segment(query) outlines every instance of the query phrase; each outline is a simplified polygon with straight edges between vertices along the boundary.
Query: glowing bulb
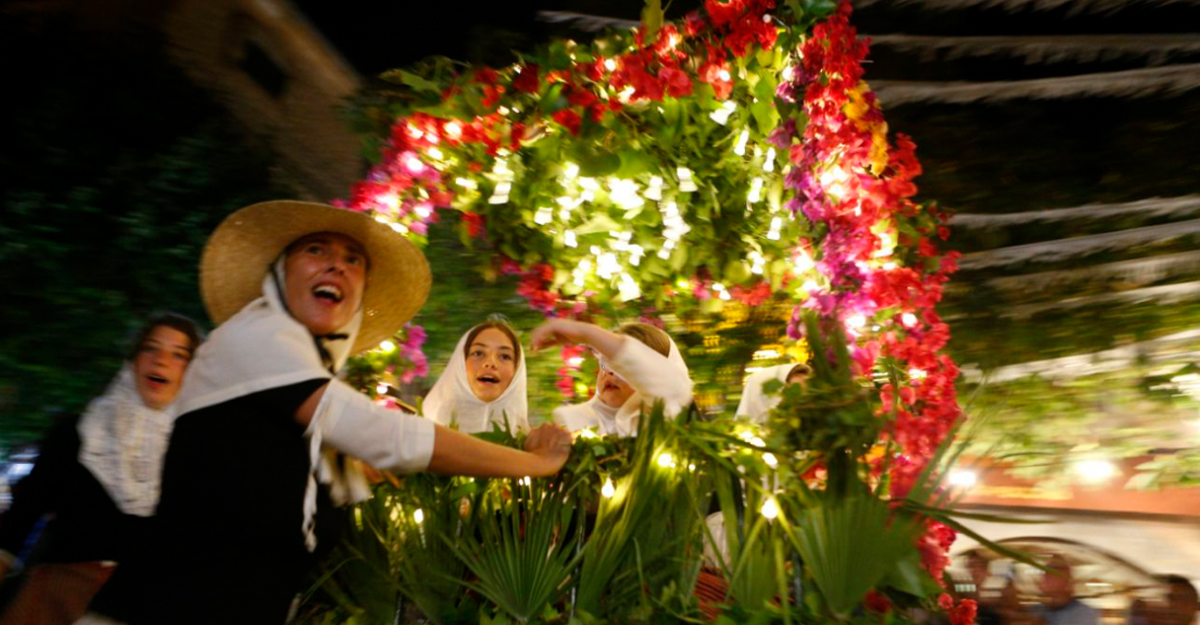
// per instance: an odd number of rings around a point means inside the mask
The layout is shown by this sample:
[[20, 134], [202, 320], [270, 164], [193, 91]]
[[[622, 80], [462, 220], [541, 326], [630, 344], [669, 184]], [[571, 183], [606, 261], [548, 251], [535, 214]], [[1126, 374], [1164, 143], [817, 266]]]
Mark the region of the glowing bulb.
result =
[[744, 156], [746, 152], [746, 147], [749, 136], [748, 130], [743, 130], [739, 137], [733, 150], [736, 155], [740, 156]]
[[567, 361], [570, 366], [577, 367], [581, 366], [584, 360], [583, 357], [577, 356], [573, 356], [575, 357], [570, 357]]
[[668, 452], [664, 452], [658, 456], [657, 460], [657, 464], [661, 467], [668, 468], [674, 466], [674, 459], [672, 455]]
[[662, 196], [661, 192], [663, 183], [663, 179], [659, 176], [651, 176], [649, 185], [644, 195], [645, 198], [653, 201], [658, 201], [662, 200]]
[[903, 313], [901, 316], [901, 323], [906, 327], [911, 328], [916, 325], [918, 320], [916, 316], [912, 313]]
[[795, 270], [799, 275], [807, 272], [814, 268], [815, 264], [809, 255], [802, 249], [798, 249], [795, 256], [794, 261]]
[[721, 69], [718, 73], [718, 77], [722, 82], [727, 82], [731, 80], [731, 76], [730, 72], [726, 69]]
[[413, 516], [414, 521], [418, 524], [422, 524], [424, 520], [425, 516], [422, 509], [419, 508], [414, 511]]
[[761, 198], [761, 193], [763, 185], [763, 178], [756, 177], [752, 182], [747, 198], [747, 202], [752, 203], [757, 203]]
[[443, 130], [448, 137], [456, 140], [461, 137], [462, 131], [462, 125], [456, 121], [450, 121], [443, 126]]
[[458, 177], [455, 179], [455, 183], [464, 188], [468, 189], [473, 190], [477, 189], [477, 184], [473, 180], [461, 177]]
[[534, 218], [535, 223], [539, 225], [545, 225], [551, 223], [553, 216], [552, 209], [548, 207], [540, 207], [537, 211]]
[[921, 380], [927, 378], [927, 372], [922, 369], [916, 368], [911, 368], [908, 372], [910, 379], [915, 380]]
[[416, 156], [409, 154], [404, 157], [403, 164], [408, 171], [413, 174], [419, 173], [423, 168], [423, 164]]
[[397, 347], [395, 343], [389, 340], [384, 340], [380, 345], [380, 349], [385, 353], [390, 353], [395, 351]]
[[774, 497], [768, 497], [760, 509], [762, 516], [769, 520], [772, 520], [778, 517], [779, 513], [778, 505]]
[[763, 168], [765, 172], [773, 172], [775, 168], [776, 151], [774, 147], [770, 147], [767, 151], [765, 157]]
[[863, 328], [866, 324], [866, 319], [864, 315], [856, 313], [847, 318], [847, 323], [850, 327], [855, 329], [859, 329]]
[[574, 248], [578, 245], [575, 233], [571, 230], [567, 230], [564, 234], [564, 244], [568, 247]]
[[809, 292], [815, 291], [819, 289], [819, 285], [815, 281], [810, 279], [805, 281], [801, 286], [802, 290]]
[[408, 228], [402, 224], [398, 222], [393, 222], [388, 225], [396, 232], [402, 234], [408, 234]]
[[978, 478], [977, 474], [973, 471], [965, 469], [952, 469], [947, 476], [947, 482], [952, 486], [963, 488], [972, 488], [977, 482]]
[[615, 71], [617, 66], [615, 59], [609, 58], [604, 61], [604, 67], [610, 72]]
[[768, 452], [763, 454], [762, 458], [767, 465], [772, 468], [776, 468], [778, 466], [778, 462], [775, 456], [771, 453]]
[[376, 386], [376, 390], [377, 394], [382, 395], [388, 394], [389, 386], [385, 383], [381, 383]]
[[564, 178], [569, 181], [574, 179], [579, 173], [579, 168], [577, 164], [571, 162], [567, 162], [564, 166]]
[[1075, 469], [1078, 474], [1084, 481], [1092, 483], [1098, 483], [1106, 481], [1117, 473], [1117, 469], [1111, 462], [1100, 459], [1091, 459], [1081, 461], [1076, 463]]
[[724, 102], [720, 108], [710, 114], [709, 117], [715, 122], [723, 126], [727, 124], [729, 118], [736, 109], [736, 102], [729, 100]]
[[441, 160], [445, 157], [443, 153], [439, 148], [434, 147], [426, 150], [426, 154], [427, 154], [436, 160]]
[[679, 167], [677, 170], [677, 175], [680, 181], [679, 188], [680, 192], [694, 192], [698, 190], [698, 188], [694, 182], [691, 170], [685, 167]]
[[601, 492], [602, 496], [606, 498], [612, 498], [615, 494], [615, 488], [611, 479], [606, 479], [606, 481], [602, 487]]
[[592, 439], [599, 438], [597, 434], [589, 429], [585, 428], [577, 432], [577, 438]]
[[622, 274], [618, 287], [618, 293], [619, 299], [623, 302], [627, 302], [639, 298], [641, 294], [639, 285], [631, 278], [629, 274]]

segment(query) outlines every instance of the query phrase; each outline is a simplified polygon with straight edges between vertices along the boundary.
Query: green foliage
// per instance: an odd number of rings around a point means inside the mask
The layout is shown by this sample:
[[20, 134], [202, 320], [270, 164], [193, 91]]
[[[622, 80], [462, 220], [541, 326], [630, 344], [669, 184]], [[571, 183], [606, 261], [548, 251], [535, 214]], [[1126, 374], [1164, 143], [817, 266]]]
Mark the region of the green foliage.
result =
[[[7, 101], [0, 167], [7, 176], [0, 188], [0, 262], [7, 287], [6, 304], [0, 311], [0, 437], [6, 442], [35, 438], [55, 412], [77, 412], [108, 383], [128, 351], [131, 334], [151, 310], [170, 309], [204, 320], [196, 283], [196, 265], [206, 236], [228, 212], [255, 201], [291, 194], [269, 183], [271, 156], [248, 144], [230, 117], [162, 57], [159, 39], [143, 31], [113, 35], [82, 31], [52, 10], [5, 14], [0, 26], [5, 73], [21, 92]], [[44, 67], [71, 68], [69, 78]]]

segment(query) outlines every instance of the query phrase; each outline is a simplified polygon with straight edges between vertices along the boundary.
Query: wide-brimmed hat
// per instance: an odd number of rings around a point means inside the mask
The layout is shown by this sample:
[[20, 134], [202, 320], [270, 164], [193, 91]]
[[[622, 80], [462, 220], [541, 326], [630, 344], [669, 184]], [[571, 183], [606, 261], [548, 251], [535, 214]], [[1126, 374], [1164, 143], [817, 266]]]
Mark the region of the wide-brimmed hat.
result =
[[363, 320], [351, 352], [356, 354], [374, 347], [397, 331], [418, 312], [428, 296], [431, 283], [430, 268], [424, 255], [408, 239], [364, 213], [311, 202], [283, 200], [259, 203], [241, 209], [228, 216], [212, 233], [203, 252], [200, 267], [201, 297], [214, 324], [221, 324], [261, 295], [263, 278], [271, 265], [290, 243], [306, 235], [321, 232], [333, 232], [353, 238], [365, 248], [370, 262], [362, 303]]

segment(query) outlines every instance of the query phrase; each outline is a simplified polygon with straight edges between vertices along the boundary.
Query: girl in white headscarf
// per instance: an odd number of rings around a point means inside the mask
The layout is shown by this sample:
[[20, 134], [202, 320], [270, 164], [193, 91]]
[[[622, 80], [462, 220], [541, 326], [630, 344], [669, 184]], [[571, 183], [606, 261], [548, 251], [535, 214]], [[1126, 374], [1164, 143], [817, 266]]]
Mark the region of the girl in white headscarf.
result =
[[761, 424], [766, 423], [769, 414], [780, 402], [782, 398], [779, 392], [768, 394], [763, 389], [764, 384], [772, 380], [777, 380], [786, 384], [803, 383], [811, 373], [811, 369], [808, 365], [790, 363], [766, 367], [747, 376], [742, 396], [735, 414], [738, 418]]
[[446, 426], [457, 426], [460, 431], [469, 434], [491, 431], [496, 424], [514, 434], [529, 430], [526, 382], [526, 363], [520, 343], [512, 329], [503, 321], [488, 321], [473, 328], [460, 339], [442, 375], [426, 397], [422, 407], [424, 416]]
[[125, 559], [143, 534], [159, 498], [159, 476], [171, 426], [171, 408], [201, 335], [192, 320], [169, 312], [152, 317], [140, 333], [131, 356], [103, 394], [90, 402], [82, 415], [58, 421], [41, 444], [39, 457], [31, 473], [17, 485], [13, 503], [0, 524], [0, 577], [22, 563], [16, 558], [39, 520], [46, 516], [52, 517], [37, 546], [37, 563], [31, 567], [27, 580], [0, 619], [2, 625], [65, 625], [76, 621], [117, 564]]
[[586, 344], [596, 353], [600, 364], [595, 394], [585, 403], [558, 407], [553, 413], [554, 421], [573, 432], [594, 427], [600, 434], [624, 437], [636, 436], [639, 415], [659, 400], [663, 401], [665, 417], [674, 418], [692, 402], [692, 380], [678, 348], [666, 332], [644, 323], [629, 323], [612, 333], [592, 324], [556, 318], [534, 329], [530, 346], [536, 350], [556, 344]]

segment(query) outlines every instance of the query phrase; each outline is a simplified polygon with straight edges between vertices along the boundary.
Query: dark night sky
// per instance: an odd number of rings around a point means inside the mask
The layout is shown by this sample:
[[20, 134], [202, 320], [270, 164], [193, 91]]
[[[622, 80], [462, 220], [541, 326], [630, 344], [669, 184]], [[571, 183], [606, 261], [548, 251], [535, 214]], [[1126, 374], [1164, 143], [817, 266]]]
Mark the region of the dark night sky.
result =
[[[393, 1], [386, 3], [368, 0], [293, 0], [309, 19], [363, 75], [374, 75], [386, 70], [411, 64], [425, 57], [436, 55], [497, 65], [511, 61], [508, 50], [529, 50], [553, 34], [553, 27], [536, 20], [539, 10], [568, 11], [633, 20], [639, 19], [644, 0], [446, 0], [427, 2]], [[699, 0], [675, 0], [667, 16], [674, 17], [700, 5]]]

